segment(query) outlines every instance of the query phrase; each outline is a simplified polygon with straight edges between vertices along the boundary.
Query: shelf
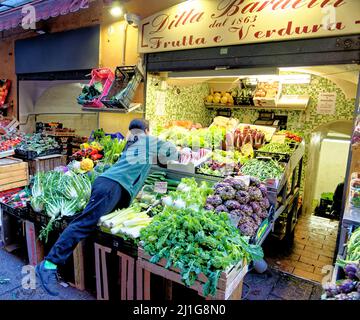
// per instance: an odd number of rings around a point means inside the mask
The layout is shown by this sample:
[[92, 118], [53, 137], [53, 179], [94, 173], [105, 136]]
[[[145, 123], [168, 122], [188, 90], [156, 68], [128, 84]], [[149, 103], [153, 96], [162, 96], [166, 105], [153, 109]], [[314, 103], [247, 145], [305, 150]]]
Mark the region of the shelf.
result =
[[229, 110], [269, 110], [288, 111], [305, 111], [307, 106], [286, 107], [266, 107], [246, 106], [240, 106], [234, 105], [234, 106], [218, 104], [205, 104], [206, 108], [211, 109], [218, 110], [216, 109]]
[[101, 112], [120, 113], [124, 114], [131, 113], [144, 113], [144, 111], [140, 109], [144, 108], [143, 107], [142, 104], [138, 103], [132, 103], [130, 106], [129, 110], [122, 109], [118, 109], [114, 108], [115, 109], [103, 107], [104, 108], [96, 108], [82, 107], [83, 112], [84, 111]]

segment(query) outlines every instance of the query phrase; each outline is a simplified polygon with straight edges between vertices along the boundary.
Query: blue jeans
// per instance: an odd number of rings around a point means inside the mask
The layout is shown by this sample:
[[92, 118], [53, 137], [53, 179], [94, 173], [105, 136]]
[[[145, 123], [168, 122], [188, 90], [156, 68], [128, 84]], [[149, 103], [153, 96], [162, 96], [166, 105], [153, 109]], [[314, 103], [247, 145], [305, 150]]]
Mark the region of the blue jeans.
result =
[[119, 208], [129, 207], [130, 197], [128, 192], [118, 183], [110, 179], [102, 177], [98, 177], [93, 186], [90, 200], [83, 212], [76, 217], [63, 232], [48, 254], [45, 259], [57, 265], [63, 265], [72, 253], [79, 242], [87, 237], [96, 230], [97, 224], [101, 216], [108, 214]]

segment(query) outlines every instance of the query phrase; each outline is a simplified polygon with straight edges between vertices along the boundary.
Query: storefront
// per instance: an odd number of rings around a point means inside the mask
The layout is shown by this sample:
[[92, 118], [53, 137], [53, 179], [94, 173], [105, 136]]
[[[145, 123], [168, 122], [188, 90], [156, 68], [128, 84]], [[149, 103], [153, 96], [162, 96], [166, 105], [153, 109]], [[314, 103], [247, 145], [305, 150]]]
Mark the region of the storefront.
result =
[[[44, 111], [49, 100], [34, 104], [32, 112], [24, 110], [24, 117], [44, 117], [50, 122], [65, 122], [80, 117], [77, 127], [87, 130], [105, 128], [106, 132], [118, 132], [118, 136], [106, 136], [98, 129], [91, 141], [84, 142], [79, 152], [70, 154], [65, 170], [75, 172], [69, 184], [83, 184], [85, 192], [77, 193], [77, 200], [85, 204], [95, 177], [118, 159], [126, 143], [121, 139], [130, 120], [136, 117], [149, 119], [151, 134], [176, 145], [180, 153], [179, 160], [167, 162], [167, 169], [154, 166], [137, 199], [130, 208], [105, 216], [94, 239], [79, 246], [74, 254], [75, 268], [90, 259], [96, 276], [97, 297], [104, 300], [117, 296], [112, 282], [120, 281], [121, 299], [151, 299], [157, 295], [169, 298], [183, 294], [183, 284], [192, 288], [196, 295], [221, 299], [240, 299], [244, 277], [251, 268], [262, 273], [268, 266], [298, 277], [323, 284], [331, 282], [326, 292], [329, 299], [338, 294], [338, 299], [355, 298], [355, 286], [348, 293], [333, 285], [335, 281], [349, 276], [344, 260], [358, 262], [356, 254], [359, 219], [357, 209], [358, 186], [357, 159], [360, 53], [358, 13], [360, 9], [358, 1], [217, 1], [201, 0], [183, 2], [145, 18], [131, 32], [138, 29], [138, 51], [142, 60], [124, 66], [107, 51], [104, 39], [111, 43], [115, 36], [111, 26], [101, 29], [99, 52], [93, 54], [119, 63], [102, 64], [102, 73], [111, 68], [104, 78], [99, 75], [91, 84], [94, 89], [100, 82], [110, 98], [99, 99], [100, 108], [90, 96], [91, 90], [76, 91], [84, 81], [83, 72], [79, 74], [75, 71], [92, 69], [91, 62], [84, 67], [73, 66], [63, 69], [18, 72], [18, 84], [21, 120], [23, 106], [39, 93], [39, 83], [47, 88], [46, 81], [56, 80], [56, 87], [69, 86], [70, 91], [57, 91], [59, 96], [71, 92], [81, 106], [78, 116], [65, 111], [53, 111], [50, 117]], [[66, 224], [66, 219], [51, 221], [43, 198], [35, 196], [41, 185], [45, 189], [41, 176], [36, 174], [30, 193], [20, 199], [30, 204], [23, 218], [31, 212], [28, 228], [43, 224], [39, 232], [44, 242], [52, 228], [61, 230]], [[220, 250], [209, 250], [211, 233], [234, 240], [234, 245]], [[191, 219], [195, 225], [185, 240], [189, 242], [186, 251], [180, 235]], [[86, 275], [75, 277], [74, 282], [82, 287], [95, 280]], [[62, 173], [50, 171], [44, 175], [55, 182]], [[41, 254], [36, 249], [29, 257], [36, 261]], [[122, 120], [121, 130], [116, 130], [114, 118]], [[65, 209], [76, 213], [84, 207], [71, 208], [69, 204]], [[120, 266], [120, 274], [105, 271]], [[214, 236], [214, 243], [221, 247], [221, 237]], [[226, 226], [219, 217], [230, 218]], [[133, 104], [141, 100], [142, 110]], [[345, 246], [350, 240], [352, 244], [350, 252]], [[24, 40], [33, 48], [32, 40]], [[78, 177], [85, 173], [85, 181]], [[58, 196], [70, 200], [66, 194]], [[143, 100], [138, 94], [143, 89]]]

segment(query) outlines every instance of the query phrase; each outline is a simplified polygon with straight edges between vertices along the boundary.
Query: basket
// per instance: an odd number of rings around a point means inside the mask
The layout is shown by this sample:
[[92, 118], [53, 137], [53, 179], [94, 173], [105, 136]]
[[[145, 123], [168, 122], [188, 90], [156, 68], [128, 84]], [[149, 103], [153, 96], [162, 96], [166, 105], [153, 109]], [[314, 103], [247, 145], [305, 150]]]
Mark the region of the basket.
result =
[[91, 80], [89, 84], [89, 87], [97, 82], [101, 82], [103, 86], [103, 90], [100, 96], [92, 100], [84, 100], [79, 97], [77, 99], [79, 104], [85, 107], [90, 108], [102, 108], [103, 106], [101, 99], [108, 94], [110, 88], [112, 83], [113, 82], [115, 77], [113, 72], [108, 68], [102, 68], [98, 69], [93, 69], [91, 73]]
[[143, 76], [137, 66], [126, 66], [122, 67], [116, 67], [115, 78], [107, 95], [104, 96], [101, 100], [104, 105], [109, 108], [114, 109], [120, 109], [126, 112], [128, 112], [130, 108], [130, 105], [134, 97], [137, 88], [140, 83], [143, 79]]

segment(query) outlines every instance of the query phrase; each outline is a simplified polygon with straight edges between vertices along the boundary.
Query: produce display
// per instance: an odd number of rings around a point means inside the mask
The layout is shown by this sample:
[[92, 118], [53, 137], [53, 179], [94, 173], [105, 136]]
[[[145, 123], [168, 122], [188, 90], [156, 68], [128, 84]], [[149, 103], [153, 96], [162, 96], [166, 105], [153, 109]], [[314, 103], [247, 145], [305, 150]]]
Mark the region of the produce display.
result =
[[352, 145], [357, 145], [360, 141], [360, 118], [358, 115], [355, 122], [354, 133], [353, 131], [352, 141]]
[[276, 130], [276, 128], [274, 127], [258, 125], [248, 124], [240, 123], [242, 124], [238, 124], [236, 129], [238, 129], [241, 131], [243, 131], [246, 127], [248, 131], [249, 130], [255, 130], [260, 131], [260, 132], [265, 134], [265, 141], [267, 142], [271, 141], [272, 137], [274, 134]]
[[167, 176], [166, 172], [160, 171], [158, 172], [154, 172], [148, 175], [147, 179], [145, 180], [144, 187], [149, 187], [154, 188], [155, 184], [159, 182], [166, 182], [168, 191], [176, 191], [178, 186], [180, 182], [176, 180], [174, 180], [167, 178]]
[[176, 127], [176, 126], [185, 128], [189, 130], [194, 129], [198, 129], [202, 128], [202, 125], [199, 123], [193, 123], [192, 121], [188, 121], [181, 120], [177, 121], [171, 121], [164, 127], [167, 128]]
[[282, 143], [270, 142], [270, 143], [265, 145], [258, 150], [264, 152], [275, 153], [290, 154], [292, 153], [294, 149], [290, 147], [290, 145], [286, 143]]
[[223, 177], [229, 175], [239, 175], [241, 171], [241, 166], [249, 160], [253, 156], [253, 152], [244, 146], [242, 149], [243, 152], [238, 151], [234, 151], [214, 150], [211, 159], [206, 162], [198, 168], [197, 172], [208, 175], [217, 176]]
[[345, 275], [345, 279], [340, 280], [335, 283], [330, 283], [325, 285], [324, 288], [325, 292], [322, 296], [322, 299], [327, 300], [360, 300], [360, 228], [359, 228], [353, 232], [347, 244], [347, 252], [346, 256], [344, 260], [340, 259], [337, 260], [337, 264], [344, 270]]
[[3, 203], [8, 205], [12, 207], [13, 208], [23, 208], [27, 207], [27, 202], [29, 202], [31, 198], [30, 190], [26, 188], [13, 192], [14, 191], [9, 191], [0, 194], [0, 203]]
[[55, 149], [59, 149], [61, 147], [60, 146], [56, 139], [47, 136], [40, 133], [35, 133], [37, 134], [28, 134], [23, 137], [22, 141], [18, 144], [17, 143], [16, 150], [18, 152], [36, 152], [37, 155], [40, 155], [45, 154], [50, 151]]
[[271, 159], [267, 160], [255, 159], [251, 159], [241, 167], [241, 174], [256, 177], [261, 181], [264, 182], [268, 179], [278, 179], [280, 180], [282, 176], [284, 171], [284, 167], [280, 163], [275, 160]]
[[263, 220], [268, 217], [268, 209], [270, 205], [267, 195], [267, 190], [265, 185], [261, 183], [258, 179], [251, 177], [248, 186], [245, 180], [231, 177], [229, 177], [215, 185], [213, 194], [207, 198], [206, 202], [205, 209], [218, 213], [228, 213], [230, 216], [233, 223], [239, 230], [242, 235], [251, 237], [255, 236]]
[[235, 129], [239, 122], [238, 120], [234, 118], [230, 118], [221, 116], [218, 116], [214, 118], [213, 122], [210, 126], [210, 128], [214, 126], [216, 127], [220, 127], [221, 128], [226, 129], [226, 132], [231, 131]]
[[9, 91], [11, 83], [11, 81], [10, 80], [6, 80], [0, 79], [0, 106], [1, 108], [4, 104], [7, 98]]
[[22, 141], [24, 135], [21, 133], [15, 130], [8, 132], [4, 135], [0, 135], [0, 152], [2, 152], [12, 150]]
[[208, 128], [195, 129], [189, 130], [183, 127], [176, 126], [168, 128], [158, 127], [155, 131], [160, 140], [169, 141], [178, 146], [185, 147], [189, 147], [195, 149], [199, 148], [216, 149], [221, 149], [225, 136], [226, 132], [226, 128], [219, 127], [214, 125]]
[[55, 220], [65, 217], [73, 216], [84, 209], [90, 199], [91, 191], [91, 183], [90, 178], [86, 175], [76, 174], [71, 171], [64, 172], [58, 171], [51, 171], [44, 173], [39, 173], [35, 175], [31, 189], [31, 205], [34, 211], [39, 213], [44, 211], [50, 218], [48, 225], [42, 228], [38, 239], [44, 239], [46, 243], [48, 239], [48, 234], [52, 231]]
[[179, 155], [179, 163], [183, 164], [196, 163], [207, 157], [211, 152], [211, 150], [203, 148], [200, 149], [196, 151], [192, 150], [189, 148], [184, 148], [180, 150]]
[[232, 92], [224, 92], [226, 91], [221, 92], [217, 91], [215, 93], [213, 89], [211, 89], [211, 93], [205, 98], [205, 102], [209, 104], [217, 104], [230, 105], [234, 105], [234, 99], [231, 93]]
[[302, 142], [303, 138], [301, 133], [297, 133], [286, 130], [280, 130], [282, 131], [278, 131], [277, 134], [282, 135], [280, 134], [284, 134], [287, 142], [298, 142], [298, 143]]
[[145, 251], [152, 256], [151, 262], [156, 263], [163, 258], [167, 259], [167, 264], [165, 268], [175, 267], [179, 269], [183, 283], [187, 286], [192, 286], [202, 272], [208, 279], [203, 288], [204, 296], [216, 294], [217, 285], [221, 272], [245, 259], [247, 263], [253, 260], [257, 260], [263, 258], [263, 253], [261, 247], [248, 244], [247, 238], [243, 238], [229, 222], [226, 214], [217, 214], [201, 209], [196, 210], [189, 208], [183, 208], [165, 207], [164, 211], [160, 214], [154, 217], [151, 223], [145, 228], [141, 230], [140, 237]]
[[231, 141], [230, 145], [231, 143], [236, 149], [241, 150], [241, 148], [245, 145], [249, 143], [255, 149], [257, 149], [263, 146], [265, 142], [265, 133], [260, 130], [256, 128], [252, 128], [249, 126], [244, 126], [246, 127], [238, 128], [236, 129], [233, 136], [233, 144]]
[[350, 197], [349, 197], [351, 205], [357, 208], [360, 208], [360, 178], [356, 177], [357, 178], [352, 177], [350, 184]]
[[252, 105], [253, 103], [253, 92], [254, 90], [249, 83], [247, 83], [245, 79], [239, 83], [239, 85], [231, 90], [231, 93], [234, 98], [236, 106], [237, 105]]
[[132, 239], [136, 239], [140, 237], [140, 231], [144, 228], [149, 225], [152, 219], [149, 215], [142, 211], [141, 207], [136, 203], [126, 209], [118, 210], [105, 216], [101, 217], [99, 223], [103, 230], [105, 231], [109, 230], [111, 234], [117, 235], [125, 237], [129, 237]]
[[277, 81], [273, 81], [275, 82], [259, 82], [257, 85], [254, 95], [255, 98], [274, 98], [278, 95], [279, 91], [279, 82]]

